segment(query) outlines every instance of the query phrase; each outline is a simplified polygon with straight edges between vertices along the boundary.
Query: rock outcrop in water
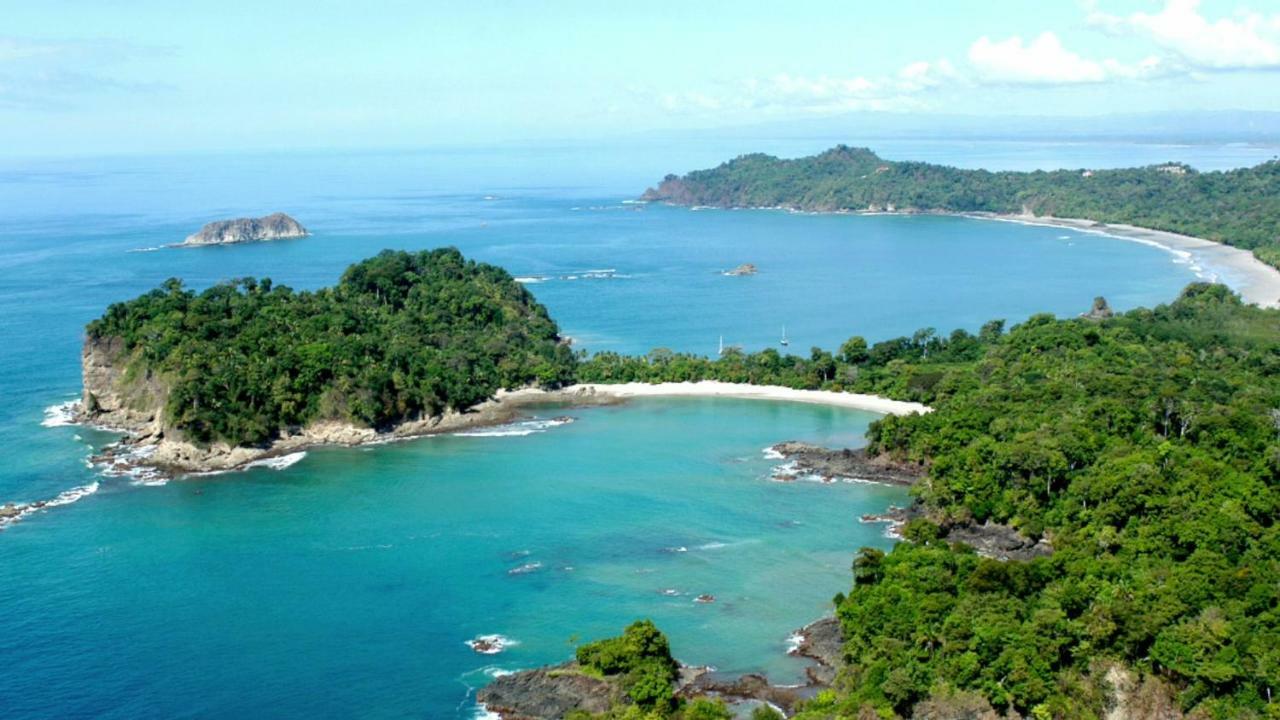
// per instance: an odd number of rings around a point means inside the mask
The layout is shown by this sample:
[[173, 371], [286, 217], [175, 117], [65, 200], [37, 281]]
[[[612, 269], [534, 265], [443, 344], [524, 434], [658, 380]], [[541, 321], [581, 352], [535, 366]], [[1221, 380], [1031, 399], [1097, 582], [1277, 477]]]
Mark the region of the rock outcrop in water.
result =
[[772, 451], [792, 462], [792, 468], [787, 474], [794, 476], [815, 476], [827, 481], [839, 479], [850, 479], [901, 485], [910, 485], [923, 476], [925, 470], [921, 466], [895, 461], [886, 455], [872, 456], [862, 449], [830, 449], [802, 442], [788, 441], [772, 446]]
[[754, 264], [748, 263], [744, 263], [732, 269], [725, 271], [723, 275], [730, 276], [743, 276], [754, 275], [758, 273], [758, 269]]
[[260, 218], [242, 218], [211, 222], [202, 227], [201, 230], [187, 237], [183, 245], [218, 245], [302, 237], [309, 234], [307, 230], [293, 218], [283, 213], [276, 213]]

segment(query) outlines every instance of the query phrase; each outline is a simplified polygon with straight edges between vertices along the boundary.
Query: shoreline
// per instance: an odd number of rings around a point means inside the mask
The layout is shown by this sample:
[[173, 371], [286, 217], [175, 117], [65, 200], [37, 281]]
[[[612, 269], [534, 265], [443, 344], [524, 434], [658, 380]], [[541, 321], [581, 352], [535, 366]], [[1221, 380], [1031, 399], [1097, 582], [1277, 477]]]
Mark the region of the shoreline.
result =
[[[1244, 302], [1266, 308], [1280, 308], [1280, 270], [1258, 259], [1251, 251], [1203, 238], [1122, 223], [1109, 223], [1082, 218], [1067, 218], [1026, 214], [905, 208], [892, 210], [866, 209], [810, 210], [789, 206], [693, 206], [663, 201], [667, 205], [693, 210], [717, 209], [782, 211], [794, 214], [876, 216], [947, 216], [1066, 229], [1149, 245], [1181, 257], [1200, 260], [1206, 270], [1214, 271], [1212, 282], [1226, 285], [1241, 296]], [[1222, 278], [1217, 271], [1224, 271], [1230, 277]]]
[[155, 437], [150, 424], [133, 427], [106, 427], [100, 419], [76, 411], [73, 423], [125, 433], [126, 437], [106, 447], [89, 461], [109, 475], [127, 475], [147, 473], [150, 480], [167, 480], [173, 477], [244, 470], [272, 460], [326, 446], [351, 447], [374, 445], [501, 426], [521, 420], [523, 408], [536, 405], [558, 405], [577, 408], [620, 404], [637, 397], [712, 397], [809, 403], [895, 415], [931, 412], [928, 406], [870, 395], [816, 390], [798, 390], [777, 386], [759, 386], [711, 381], [676, 383], [578, 384], [555, 390], [527, 388], [512, 391], [501, 390], [491, 399], [464, 412], [405, 422], [385, 432], [331, 421], [320, 421], [277, 439], [268, 447], [256, 448], [216, 443], [204, 449], [186, 441]]
[[886, 415], [905, 415], [931, 412], [932, 408], [920, 403], [894, 400], [875, 395], [819, 390], [800, 390], [776, 385], [757, 385], [709, 380], [698, 381], [651, 383], [636, 382], [622, 383], [593, 383], [572, 385], [556, 391], [545, 391], [534, 389], [511, 391], [499, 394], [498, 398], [531, 398], [565, 395], [571, 397], [598, 395], [615, 398], [619, 400], [648, 397], [712, 397], [817, 404], [866, 411]]
[[974, 213], [929, 213], [934, 214], [952, 214], [973, 219], [1013, 223], [1065, 229], [1146, 244], [1178, 256], [1201, 261], [1204, 270], [1223, 271], [1231, 277], [1223, 278], [1215, 272], [1212, 281], [1227, 285], [1240, 294], [1244, 302], [1266, 308], [1280, 308], [1280, 270], [1261, 261], [1250, 251], [1202, 238], [1121, 223], [1107, 223], [1079, 218], [1064, 218], [1023, 214]]

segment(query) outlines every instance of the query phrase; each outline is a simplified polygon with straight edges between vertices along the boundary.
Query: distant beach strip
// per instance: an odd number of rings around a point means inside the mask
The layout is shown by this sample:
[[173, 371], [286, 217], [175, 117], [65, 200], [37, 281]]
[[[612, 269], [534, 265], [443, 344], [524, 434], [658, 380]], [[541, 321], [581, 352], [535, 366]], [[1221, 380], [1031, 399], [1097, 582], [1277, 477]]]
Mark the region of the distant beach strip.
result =
[[930, 413], [932, 408], [920, 403], [894, 400], [874, 395], [820, 390], [805, 390], [776, 386], [742, 384], [705, 380], [700, 382], [632, 383], [606, 384], [597, 383], [572, 385], [556, 391], [545, 391], [537, 389], [524, 389], [499, 393], [497, 399], [501, 401], [535, 402], [540, 399], [572, 401], [575, 397], [590, 396], [624, 399], [642, 397], [714, 397], [808, 403], [862, 410], [885, 415], [904, 415]]
[[1192, 258], [1200, 265], [1215, 275], [1211, 280], [1225, 284], [1240, 294], [1245, 302], [1267, 308], [1280, 308], [1280, 270], [1261, 261], [1250, 251], [1201, 238], [1124, 224], [1101, 223], [1085, 219], [1048, 217], [1027, 215], [1003, 215], [987, 213], [961, 213], [966, 217], [983, 220], [990, 220], [1068, 229], [1086, 233], [1138, 242], [1160, 248], [1178, 256]]

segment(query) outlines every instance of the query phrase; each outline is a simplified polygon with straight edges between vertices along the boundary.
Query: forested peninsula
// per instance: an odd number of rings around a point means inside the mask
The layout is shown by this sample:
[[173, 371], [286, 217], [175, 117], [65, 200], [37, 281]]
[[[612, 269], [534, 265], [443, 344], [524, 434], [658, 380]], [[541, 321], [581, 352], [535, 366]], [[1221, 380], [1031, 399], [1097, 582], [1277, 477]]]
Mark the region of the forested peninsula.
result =
[[196, 293], [174, 278], [138, 298], [110, 306], [104, 315], [87, 326], [83, 358], [84, 392], [80, 410], [85, 421], [127, 429], [138, 439], [163, 445], [157, 463], [192, 470], [241, 464], [287, 439], [297, 444], [366, 438], [416, 422], [418, 430], [427, 431], [490, 399], [499, 388], [558, 385], [572, 379], [576, 360], [543, 306], [502, 268], [467, 260], [452, 248], [412, 253], [387, 251], [348, 268], [334, 288], [299, 292], [267, 280], [239, 279]]
[[989, 213], [1087, 219], [1105, 223], [1121, 223], [1197, 237], [1252, 251], [1262, 261], [1280, 268], [1280, 159], [1249, 168], [1205, 173], [1179, 163], [1128, 169], [1083, 169], [1032, 172], [969, 170], [921, 162], [896, 162], [883, 159], [870, 150], [841, 145], [820, 154], [796, 159], [783, 159], [763, 154], [743, 155], [712, 169], [698, 170], [682, 176], [668, 175], [658, 186], [647, 191], [641, 199], [685, 205], [730, 208], [786, 208], [804, 211]]
[[[866, 547], [852, 559], [853, 585], [833, 598], [844, 636], [843, 664], [833, 685], [794, 709], [803, 720], [839, 718], [1265, 718], [1278, 716], [1274, 695], [1280, 687], [1280, 381], [1280, 312], [1247, 305], [1222, 285], [1194, 284], [1172, 304], [1115, 315], [1098, 311], [1070, 320], [1039, 314], [1008, 330], [994, 321], [976, 335], [961, 331], [943, 337], [929, 330], [870, 346], [856, 336], [835, 354], [816, 350], [807, 358], [731, 352], [717, 361], [659, 352], [642, 359], [600, 354], [578, 369], [593, 381], [725, 379], [860, 388], [930, 403], [933, 413], [883, 418], [869, 430], [870, 455], [924, 468], [900, 543], [888, 553]], [[713, 708], [682, 704], [650, 688], [598, 718], [728, 717]], [[970, 544], [974, 529], [1002, 528], [1052, 549], [1029, 560], [999, 560], [979, 554]]]
[[[853, 583], [833, 599], [845, 643], [831, 687], [788, 708], [802, 718], [1276, 718], [1280, 668], [1280, 312], [1245, 304], [1223, 285], [1192, 284], [1171, 304], [1114, 315], [1101, 300], [1080, 318], [1032, 317], [1012, 328], [993, 320], [974, 333], [925, 330], [872, 344], [855, 335], [832, 352], [814, 348], [805, 356], [728, 350], [717, 360], [659, 350], [644, 356], [574, 356], [543, 307], [504, 271], [444, 250], [384, 253], [350, 267], [335, 287], [302, 293], [264, 280], [242, 279], [194, 293], [175, 279], [134, 300], [113, 305], [86, 329], [83, 419], [128, 429], [167, 462], [208, 462], [211, 453], [238, 463], [284, 444], [376, 437], [397, 427], [432, 432], [485, 406], [499, 389], [591, 383], [713, 380], [871, 393], [928, 404], [934, 412], [882, 418], [870, 427], [867, 461], [913, 470], [915, 504], [901, 516], [903, 541], [890, 552], [862, 548], [852, 559]], [[609, 708], [587, 710], [610, 718], [724, 718], [723, 707], [683, 693], [664, 641], [653, 627], [642, 624], [617, 640], [583, 646], [573, 673], [543, 670], [538, 678], [586, 686], [600, 677]], [[1037, 552], [998, 560], [974, 549], [974, 538], [993, 531], [1023, 541]]]

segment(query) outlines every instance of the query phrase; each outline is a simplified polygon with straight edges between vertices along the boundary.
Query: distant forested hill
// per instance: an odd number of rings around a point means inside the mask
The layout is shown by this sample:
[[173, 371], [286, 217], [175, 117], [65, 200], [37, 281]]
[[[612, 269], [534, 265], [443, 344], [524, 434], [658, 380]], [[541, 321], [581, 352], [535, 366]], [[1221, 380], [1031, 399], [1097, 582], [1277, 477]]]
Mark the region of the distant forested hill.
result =
[[1251, 250], [1269, 264], [1280, 266], [1280, 161], [1273, 160], [1252, 168], [1218, 172], [1200, 172], [1181, 164], [1112, 170], [1068, 170], [1027, 172], [970, 170], [919, 162], [886, 161], [868, 149], [841, 146], [808, 158], [782, 159], [762, 154], [744, 155], [712, 169], [695, 171], [681, 177], [670, 175], [643, 195], [644, 200], [722, 207], [783, 207], [808, 211], [873, 210], [1021, 213], [1129, 224], [1195, 236]]

